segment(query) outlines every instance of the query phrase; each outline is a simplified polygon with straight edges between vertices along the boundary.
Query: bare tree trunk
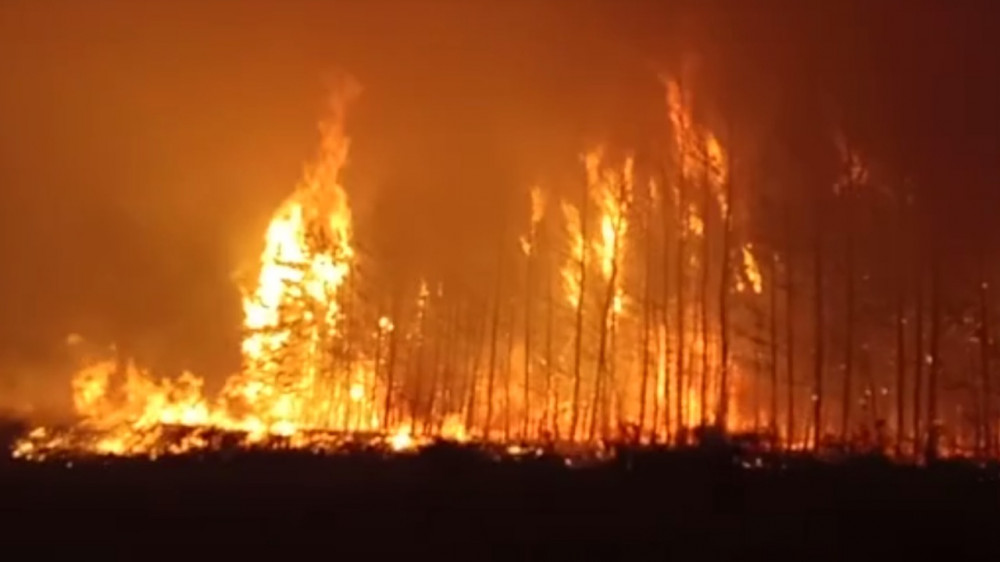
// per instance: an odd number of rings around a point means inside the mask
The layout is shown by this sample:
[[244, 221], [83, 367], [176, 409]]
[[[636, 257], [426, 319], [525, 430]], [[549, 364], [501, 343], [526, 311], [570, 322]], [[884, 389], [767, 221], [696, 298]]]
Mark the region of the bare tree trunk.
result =
[[497, 364], [497, 347], [499, 334], [501, 289], [502, 283], [502, 258], [498, 258], [498, 268], [495, 293], [493, 303], [489, 366], [488, 368], [486, 417], [484, 425], [484, 434], [486, 440], [490, 440], [492, 436], [493, 406], [493, 401]]
[[531, 416], [530, 401], [531, 355], [531, 334], [532, 286], [532, 261], [534, 249], [534, 240], [532, 235], [531, 245], [526, 257], [524, 327], [524, 336], [523, 351], [524, 355], [523, 370], [523, 416], [521, 432], [521, 438], [526, 440], [529, 435], [529, 425]]
[[597, 376], [594, 387], [592, 403], [592, 414], [590, 428], [590, 440], [595, 437], [596, 424], [599, 412], [603, 409], [600, 405], [600, 401], [604, 399], [607, 392], [608, 354], [609, 325], [612, 321], [612, 306], [615, 295], [618, 268], [617, 259], [613, 259], [612, 272], [609, 277], [607, 290], [601, 310], [602, 321], [599, 339], [597, 370]]
[[842, 396], [841, 433], [841, 442], [848, 443], [851, 438], [851, 413], [853, 409], [852, 384], [854, 365], [854, 348], [855, 276], [855, 257], [851, 195], [850, 191], [846, 192], [847, 218], [846, 222], [847, 232], [845, 286], [846, 290], [845, 301], [845, 322], [844, 375]]
[[[646, 246], [644, 265], [643, 290], [643, 311], [641, 343], [642, 347], [641, 358], [642, 363], [641, 372], [640, 405], [638, 427], [638, 438], [644, 434], [647, 402], [647, 395], [650, 361], [650, 320], [652, 312], [652, 285], [651, 281], [652, 259], [652, 249], [653, 245], [650, 239], [650, 228], [652, 199], [650, 200], [646, 209], [643, 225], [643, 235]], [[656, 431], [656, 413], [654, 405], [653, 421], [653, 435]]]
[[777, 269], [778, 254], [772, 250], [770, 264], [770, 295], [769, 333], [770, 369], [770, 411], [768, 429], [774, 439], [778, 434], [778, 404], [779, 382], [778, 314]]
[[982, 419], [984, 450], [986, 455], [992, 455], [992, 429], [993, 419], [991, 369], [991, 329], [990, 306], [989, 283], [987, 279], [987, 269], [984, 255], [981, 259], [980, 306], [980, 369], [982, 392]]
[[[447, 412], [450, 416], [460, 417], [463, 412], [464, 402], [464, 394], [460, 392], [464, 377], [462, 377], [462, 365], [465, 355], [465, 348], [468, 342], [466, 335], [469, 330], [466, 324], [470, 308], [468, 296], [463, 294], [460, 304], [456, 306], [453, 319], [447, 363], [447, 384], [445, 392]], [[440, 421], [443, 427], [444, 419]]]
[[[670, 399], [668, 380], [666, 376], [666, 344], [664, 340], [667, 336], [665, 325], [662, 329], [654, 323], [651, 327], [655, 332], [656, 369], [654, 378], [653, 393], [653, 409], [651, 417], [651, 444], [657, 444], [660, 438], [661, 420], [662, 415], [664, 429], [663, 436], [666, 443], [671, 443], [670, 418]], [[664, 374], [663, 388], [664, 394], [660, 396], [660, 372]], [[660, 310], [656, 311], [658, 318], [666, 315], [665, 311]]]
[[[370, 386], [365, 389], [366, 397], [370, 397], [366, 402], [370, 404], [369, 420], [372, 414], [377, 414], [377, 392], [378, 384], [382, 376], [383, 351], [385, 335], [385, 331], [381, 322], [382, 315], [380, 312], [378, 315], [375, 350], [374, 352], [372, 381]], [[383, 416], [382, 421], [386, 420]]]
[[606, 386], [608, 390], [606, 394], [606, 405], [603, 420], [603, 435], [606, 440], [610, 434], [612, 418], [620, 426], [623, 420], [622, 411], [622, 386], [617, 376], [618, 315], [612, 311], [612, 317], [609, 338], [610, 353], [608, 359], [608, 376]]
[[722, 261], [721, 265], [722, 277], [720, 281], [719, 321], [720, 339], [720, 384], [717, 408], [716, 425], [723, 430], [728, 429], [729, 393], [729, 349], [728, 302], [730, 259], [729, 253], [730, 237], [730, 212], [727, 210], [723, 228], [723, 236]]
[[[677, 222], [677, 240], [675, 273], [676, 277], [676, 323], [675, 394], [675, 412], [677, 436], [677, 444], [684, 445], [687, 441], [686, 431], [684, 427], [686, 420], [684, 409], [685, 364], [684, 360], [687, 352], [685, 316], [686, 304], [685, 300], [686, 244], [687, 229], [689, 228], [686, 212], [687, 198], [686, 199], [687, 188], [686, 181], [681, 177], [678, 186], [678, 203], [676, 212]], [[665, 275], [664, 324], [666, 320], [668, 279], [667, 232], [664, 232], [664, 271]], [[669, 388], [669, 381], [665, 380], [664, 385]], [[665, 407], [669, 412], [669, 399]]]
[[[752, 398], [754, 415], [753, 418], [753, 433], [758, 435], [760, 434], [762, 395], [761, 385], [762, 383], [762, 359], [761, 344], [758, 340], [753, 347], [753, 369], [754, 377], [752, 387]], [[759, 318], [755, 326], [755, 331], [759, 334], [762, 330], [761, 321]]]
[[546, 266], [546, 351], [546, 402], [544, 423], [558, 438], [558, 432], [556, 420], [558, 413], [558, 399], [555, 395], [554, 374], [553, 334], [554, 328], [554, 305], [552, 272], [551, 261], [547, 261]]
[[[601, 326], [599, 344], [597, 371], [597, 378], [594, 385], [592, 414], [590, 430], [590, 440], [594, 438], [597, 419], [599, 411], [604, 416], [608, 413], [608, 405], [601, 402], [607, 402], [607, 397], [612, 394], [609, 390], [609, 365], [608, 350], [610, 331], [614, 331], [615, 313], [613, 307], [616, 295], [619, 269], [618, 262], [618, 246], [622, 223], [622, 214], [620, 213], [618, 219], [613, 226], [615, 234], [615, 246], [612, 250], [612, 265], [607, 284], [607, 289], [601, 310]], [[625, 188], [623, 183], [620, 188], [617, 203], [620, 209], [624, 203]]]
[[504, 399], [505, 406], [504, 417], [504, 441], [509, 443], [511, 432], [511, 421], [512, 416], [511, 401], [511, 394], [514, 371], [513, 365], [514, 361], [513, 353], [514, 349], [514, 336], [516, 324], [516, 308], [515, 303], [512, 299], [510, 306], [509, 318], [507, 334], [508, 338], [507, 343], [507, 354], [505, 374]]
[[922, 421], [923, 409], [922, 397], [923, 377], [923, 368], [925, 360], [924, 351], [924, 298], [923, 279], [924, 271], [919, 269], [916, 276], [915, 309], [915, 352], [913, 390], [913, 452], [915, 456], [919, 455], [923, 436], [923, 425]]
[[906, 433], [905, 428], [906, 364], [905, 331], [906, 318], [905, 313], [905, 301], [903, 268], [901, 264], [898, 273], [896, 304], [896, 376], [896, 456], [901, 457], [903, 453], [903, 445]]
[[702, 346], [701, 361], [700, 414], [700, 426], [705, 427], [708, 422], [709, 349], [709, 316], [708, 316], [710, 245], [709, 217], [710, 203], [709, 185], [707, 178], [702, 187], [702, 208], [704, 228], [702, 238], [702, 261], [701, 265], [700, 312]]
[[[716, 425], [725, 432], [728, 428], [729, 397], [729, 337], [728, 306], [729, 284], [731, 262], [730, 249], [732, 232], [733, 166], [729, 165], [729, 172], [726, 176], [725, 195], [725, 206], [722, 219], [722, 244], [720, 270], [719, 314], [720, 348], [720, 384], [717, 408]], [[728, 148], [731, 163], [733, 161], [732, 146], [732, 131], [730, 126]]]
[[938, 389], [941, 364], [940, 348], [941, 326], [941, 294], [940, 257], [936, 254], [933, 259], [931, 275], [931, 307], [930, 350], [931, 362], [928, 381], [928, 391], [927, 422], [929, 426], [928, 435], [925, 450], [925, 460], [929, 461], [937, 459], [940, 427], [938, 408]]
[[421, 414], [424, 389], [425, 365], [425, 348], [427, 340], [427, 310], [428, 302], [424, 300], [424, 308], [421, 310], [418, 323], [419, 334], [417, 346], [417, 373], [415, 393], [411, 402], [411, 422], [410, 427], [413, 432], [417, 432], [418, 419]]
[[[395, 379], [394, 379], [398, 345], [398, 330], [394, 327], [389, 334], [389, 345], [386, 369], [386, 387], [383, 416], [383, 427], [389, 429], [393, 420], [392, 415], [394, 387]], [[392, 306], [395, 313], [392, 322], [398, 322], [398, 306]]]
[[812, 432], [813, 438], [812, 445], [814, 449], [818, 449], [822, 438], [823, 426], [822, 422], [824, 389], [824, 325], [824, 255], [822, 209], [821, 202], [817, 212], [814, 236], [814, 345], [815, 352], [814, 365]]
[[791, 244], [792, 236], [790, 206], [786, 204], [785, 211], [785, 252], [786, 256], [785, 271], [786, 294], [785, 311], [786, 348], [785, 365], [787, 381], [786, 428], [786, 445], [791, 448], [795, 443], [795, 372], [794, 368], [795, 348], [795, 300], [794, 257]]
[[[492, 321], [486, 317], [486, 313], [477, 318], [483, 318], [482, 322], [476, 322], [477, 327], [475, 337], [474, 335], [475, 346], [471, 360], [471, 369], [468, 375], [469, 379], [467, 384], [466, 409], [466, 420], [465, 424], [467, 432], [471, 433], [476, 421], [475, 417], [476, 411], [476, 404], [478, 389], [478, 381], [480, 368], [484, 350], [486, 343], [485, 341], [488, 330], [487, 324]], [[480, 311], [485, 313], [485, 304]]]
[[[569, 437], [571, 441], [576, 441], [580, 409], [580, 396], [582, 372], [581, 372], [583, 324], [584, 301], [586, 282], [586, 246], [579, 260], [580, 274], [579, 294], [576, 303], [576, 314], [574, 346], [573, 388], [571, 421], [569, 431]], [[584, 186], [583, 197], [580, 216], [581, 236], [584, 245], [586, 245], [587, 235], [588, 201], [589, 197], [586, 186]]]
[[424, 433], [429, 434], [431, 429], [436, 425], [435, 410], [440, 382], [440, 372], [442, 361], [442, 348], [445, 338], [442, 334], [442, 321], [440, 308], [444, 308], [440, 303], [440, 295], [436, 307], [436, 312], [433, 324], [433, 337], [434, 339], [432, 357], [430, 389], [425, 409], [424, 426]]
[[[343, 427], [349, 431], [353, 429], [353, 423], [356, 413], [356, 406], [350, 396], [351, 375], [354, 371], [354, 333], [352, 319], [355, 313], [354, 289], [356, 274], [356, 269], [353, 262], [350, 266], [340, 298], [344, 321], [340, 322], [343, 336], [343, 349], [344, 355], [342, 359], [344, 376], [339, 377], [342, 395], [348, 398], [342, 402], [345, 404], [344, 421]], [[335, 366], [334, 372], [338, 371]]]
[[[660, 172], [661, 182], [660, 199], [662, 246], [662, 306], [659, 317], [663, 327], [663, 332], [657, 331], [657, 382], [659, 382], [660, 368], [664, 370], [663, 384], [662, 414], [664, 422], [664, 437], [667, 443], [671, 442], [672, 437], [670, 412], [671, 406], [670, 379], [667, 373], [666, 362], [669, 356], [665, 339], [669, 337], [670, 260], [669, 243], [672, 225], [676, 236], [683, 223], [676, 220], [671, 225], [669, 207], [669, 185], [666, 172], [661, 168]], [[659, 431], [660, 411], [659, 385], [654, 391], [653, 442], [657, 440]]]

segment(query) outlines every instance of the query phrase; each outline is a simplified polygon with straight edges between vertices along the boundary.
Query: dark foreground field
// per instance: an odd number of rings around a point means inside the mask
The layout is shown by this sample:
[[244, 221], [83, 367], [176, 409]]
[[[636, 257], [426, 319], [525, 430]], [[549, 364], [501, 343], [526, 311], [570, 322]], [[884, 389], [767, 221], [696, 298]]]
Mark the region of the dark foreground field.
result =
[[307, 557], [327, 559], [342, 555], [379, 559], [393, 551], [408, 555], [432, 554], [435, 559], [529, 558], [646, 559], [674, 553], [679, 559], [741, 560], [893, 559], [996, 560], [1000, 554], [1000, 486], [988, 471], [955, 464], [926, 469], [895, 467], [869, 459], [836, 466], [803, 461], [786, 462], [786, 468], [747, 469], [723, 455], [692, 452], [627, 454], [601, 467], [567, 468], [558, 457], [497, 462], [473, 451], [442, 448], [417, 455], [387, 459], [373, 452], [323, 458], [291, 453], [229, 454], [148, 461], [45, 463], [0, 462], [0, 499], [5, 518], [2, 536], [6, 546], [30, 545], [35, 554], [62, 551], [83, 544], [103, 547], [76, 553], [114, 553], [130, 557], [157, 557], [178, 549], [200, 559], [216, 549], [224, 556], [264, 555], [263, 546], [280, 543]]

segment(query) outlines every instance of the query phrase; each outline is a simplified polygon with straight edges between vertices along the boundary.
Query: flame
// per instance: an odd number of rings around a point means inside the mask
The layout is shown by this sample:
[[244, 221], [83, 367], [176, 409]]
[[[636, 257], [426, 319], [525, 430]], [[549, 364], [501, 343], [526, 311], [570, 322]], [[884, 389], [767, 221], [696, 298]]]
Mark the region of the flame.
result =
[[351, 215], [345, 191], [339, 182], [339, 174], [346, 161], [349, 143], [343, 129], [344, 107], [359, 90], [350, 88], [331, 100], [332, 119], [321, 125], [322, 139], [319, 157], [306, 171], [302, 182], [278, 208], [267, 230], [256, 286], [245, 292], [243, 301], [245, 338], [242, 345], [243, 371], [226, 382], [221, 405], [239, 422], [287, 431], [291, 428], [317, 423], [309, 416], [337, 409], [317, 402], [315, 388], [329, 370], [331, 342], [338, 336], [341, 314], [338, 296], [350, 272], [354, 252], [351, 243]]
[[[729, 159], [722, 145], [715, 134], [711, 130], [696, 123], [693, 117], [691, 93], [684, 90], [676, 79], [660, 77], [665, 82], [668, 114], [682, 176], [685, 180], [698, 184], [704, 177], [705, 188], [710, 189], [723, 216], [730, 212], [725, 187], [729, 174]], [[693, 207], [688, 222], [691, 233], [701, 236], [703, 230], [704, 220]]]
[[633, 173], [634, 163], [632, 158], [627, 158], [621, 171], [608, 168], [599, 169], [602, 156], [602, 149], [596, 149], [585, 156], [588, 182], [592, 196], [597, 202], [600, 225], [600, 237], [594, 244], [594, 250], [597, 255], [604, 278], [609, 280], [613, 270], [621, 260], [622, 240], [628, 228], [626, 210], [633, 187]]
[[[751, 243], [747, 243], [741, 249], [743, 268], [743, 276], [749, 284], [752, 291], [756, 294], [761, 294], [763, 290], [763, 279], [758, 262], [753, 253], [753, 247]], [[738, 291], [743, 291], [745, 287], [742, 279], [737, 282]]]
[[620, 315], [624, 311], [625, 307], [625, 301], [626, 297], [620, 289], [617, 289], [613, 297], [612, 304], [611, 312], [616, 316]]
[[[358, 356], [349, 370], [335, 369], [331, 350], [341, 338], [343, 288], [351, 272], [354, 255], [348, 197], [338, 178], [347, 158], [350, 142], [342, 128], [346, 105], [361, 92], [357, 83], [350, 82], [330, 100], [331, 118], [320, 125], [321, 141], [318, 159], [305, 170], [302, 181], [275, 212], [267, 228], [256, 281], [243, 291], [244, 333], [241, 371], [227, 380], [217, 402], [211, 406], [202, 395], [202, 380], [187, 372], [175, 379], [157, 380], [130, 362], [120, 368], [115, 360], [99, 360], [83, 367], [72, 380], [73, 400], [83, 428], [100, 432], [81, 446], [85, 449], [108, 454], [152, 454], [161, 434], [170, 426], [214, 428], [244, 432], [249, 443], [275, 436], [293, 437], [306, 428], [351, 431], [379, 429], [380, 425], [376, 407], [379, 390], [372, 362]], [[39, 450], [40, 443], [31, 440], [53, 437], [44, 431], [32, 433], [18, 448], [20, 455]], [[187, 448], [205, 444], [197, 434], [173, 445]], [[392, 320], [382, 317], [378, 327], [386, 333], [393, 329]], [[427, 285], [422, 286], [421, 303], [427, 300]], [[79, 336], [70, 336], [69, 344], [78, 343]], [[113, 384], [116, 375], [124, 381]]]
[[520, 243], [523, 253], [527, 256], [531, 255], [538, 227], [545, 213], [545, 199], [541, 187], [536, 185], [532, 187], [530, 192], [531, 208], [531, 215], [528, 235], [520, 237]]
[[709, 186], [712, 190], [722, 215], [724, 216], [729, 212], [725, 186], [728, 175], [728, 163], [726, 155], [716, 136], [710, 130], [703, 133], [705, 137], [705, 154], [708, 180]]
[[704, 221], [698, 212], [697, 206], [691, 203], [688, 207], [688, 212], [686, 218], [686, 223], [688, 228], [688, 232], [696, 237], [700, 237], [703, 236], [705, 226]]
[[698, 156], [692, 149], [696, 143], [695, 139], [696, 133], [690, 109], [690, 92], [686, 92], [676, 79], [661, 76], [661, 81], [665, 82], [668, 114], [678, 155], [678, 162], [680, 166], [682, 176], [686, 178], [694, 177], [699, 169]]
[[444, 439], [463, 443], [467, 442], [469, 438], [465, 423], [461, 416], [453, 414], [446, 417], [445, 418], [440, 431], [440, 436]]
[[390, 437], [389, 443], [393, 451], [399, 452], [409, 450], [413, 448], [415, 443], [408, 426], [402, 426]]
[[579, 305], [580, 291], [582, 281], [581, 276], [580, 265], [585, 259], [585, 242], [583, 238], [580, 212], [575, 206], [564, 201], [561, 206], [565, 221], [570, 243], [570, 259], [560, 268], [565, 292], [569, 305], [575, 308]]
[[545, 201], [544, 194], [540, 186], [536, 185], [531, 188], [531, 221], [533, 232], [544, 216], [546, 206]]

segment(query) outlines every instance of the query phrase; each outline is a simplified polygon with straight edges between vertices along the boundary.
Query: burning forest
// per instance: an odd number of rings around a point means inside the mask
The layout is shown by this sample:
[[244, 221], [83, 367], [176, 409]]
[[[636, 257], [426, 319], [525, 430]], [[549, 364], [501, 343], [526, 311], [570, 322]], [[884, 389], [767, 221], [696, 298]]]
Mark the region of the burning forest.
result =
[[[982, 375], [971, 384], [989, 389], [993, 348], [989, 333], [990, 285], [986, 277], [978, 284], [979, 311], [944, 329], [939, 265], [914, 295], [900, 278], [890, 282], [899, 290], [889, 329], [863, 325], [858, 316], [879, 265], [855, 245], [875, 206], [896, 207], [901, 230], [914, 203], [904, 187], [881, 185], [867, 159], [842, 134], [833, 136], [839, 164], [835, 181], [816, 195], [818, 212], [809, 262], [795, 239], [796, 220], [786, 208], [777, 237], [762, 234], [760, 200], [740, 178], [740, 161], [733, 156], [736, 137], [722, 136], [695, 116], [692, 93], [677, 77], [661, 76], [663, 112], [661, 153], [645, 160], [606, 146], [593, 146], [579, 155], [579, 187], [554, 191], [538, 184], [526, 189], [524, 229], [500, 242], [492, 285], [483, 299], [442, 280], [423, 278], [397, 303], [364, 287], [363, 262], [379, 258], [356, 253], [351, 205], [340, 179], [352, 146], [345, 130], [347, 108], [362, 91], [351, 79], [333, 95], [317, 155], [292, 193], [275, 210], [266, 231], [256, 277], [241, 285], [243, 316], [242, 367], [215, 396], [207, 396], [197, 374], [161, 377], [112, 349], [84, 357], [70, 389], [80, 422], [71, 428], [36, 427], [15, 444], [14, 457], [30, 459], [77, 454], [154, 457], [231, 446], [335, 451], [354, 442], [405, 452], [437, 439], [509, 446], [510, 451], [553, 445], [598, 450], [614, 444], [691, 445], [708, 433], [756, 435], [770, 449], [823, 451], [833, 447], [887, 452], [908, 460], [933, 451], [963, 455], [995, 453], [1000, 432], [989, 392], [971, 403], [948, 391], [938, 358], [947, 349], [968, 349]], [[827, 320], [825, 299], [843, 299], [844, 308]], [[799, 310], [812, 305], [811, 335]], [[894, 336], [895, 348], [887, 362], [879, 358]], [[66, 344], [83, 346], [78, 335]]]
[[[401, 274], [371, 238], [390, 224], [354, 200], [352, 165], [351, 111], [367, 95], [353, 78], [340, 81], [320, 122], [318, 149], [298, 183], [270, 215], [253, 267], [231, 287], [241, 301], [240, 366], [216, 391], [196, 372], [167, 373], [115, 346], [97, 349], [75, 334], [65, 342], [79, 365], [69, 385], [76, 424], [33, 427], [13, 445], [14, 458], [39, 460], [55, 456], [94, 455], [156, 457], [231, 447], [333, 452], [356, 445], [408, 452], [438, 440], [498, 447], [513, 453], [545, 449], [610, 453], [616, 446], [685, 447], [717, 439], [747, 437], [763, 450], [818, 454], [878, 453], [908, 461], [946, 456], [989, 458], [1000, 455], [1000, 414], [997, 407], [994, 276], [987, 217], [955, 218], [931, 166], [921, 167], [923, 145], [886, 142], [846, 99], [855, 93], [837, 84], [805, 127], [774, 93], [757, 85], [764, 71], [743, 69], [736, 46], [706, 41], [638, 72], [644, 92], [656, 90], [654, 107], [631, 135], [593, 135], [561, 163], [572, 172], [519, 183], [515, 205], [496, 207], [496, 242], [474, 247], [475, 263], [460, 263], [449, 271], [416, 265]], [[893, 134], [913, 138], [900, 116]]]
[[8, 1], [0, 3], [0, 450], [0, 497], [7, 512], [4, 538], [38, 552], [52, 545], [132, 554], [182, 544], [187, 557], [218, 541], [232, 557], [281, 542], [284, 558], [354, 549], [367, 559], [409, 557], [446, 558], [594, 558], [728, 560], [919, 558], [1000, 560], [1000, 358], [998, 346], [1000, 235], [993, 212], [1000, 204], [1000, 23], [970, 2], [916, 1], [452, 0]]

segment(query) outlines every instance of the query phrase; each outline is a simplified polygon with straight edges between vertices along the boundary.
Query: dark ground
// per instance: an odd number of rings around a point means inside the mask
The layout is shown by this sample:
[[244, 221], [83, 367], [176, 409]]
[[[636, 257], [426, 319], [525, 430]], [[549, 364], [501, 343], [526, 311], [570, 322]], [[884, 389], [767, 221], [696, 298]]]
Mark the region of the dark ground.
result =
[[444, 447], [412, 456], [386, 459], [376, 452], [324, 458], [292, 453], [245, 453], [140, 461], [13, 462], [0, 461], [0, 504], [5, 520], [2, 537], [8, 546], [31, 545], [35, 554], [67, 551], [161, 558], [174, 551], [197, 557], [263, 555], [265, 545], [283, 544], [282, 559], [295, 555], [380, 559], [392, 552], [433, 555], [435, 559], [663, 559], [663, 553], [684, 560], [817, 560], [894, 559], [997, 560], [1000, 553], [1000, 486], [993, 472], [962, 464], [945, 464], [927, 469], [894, 466], [870, 458], [831, 466], [803, 459], [782, 461], [786, 468], [745, 469], [724, 455], [690, 452], [626, 454], [606, 465], [568, 469], [558, 457], [494, 462], [478, 452]]

